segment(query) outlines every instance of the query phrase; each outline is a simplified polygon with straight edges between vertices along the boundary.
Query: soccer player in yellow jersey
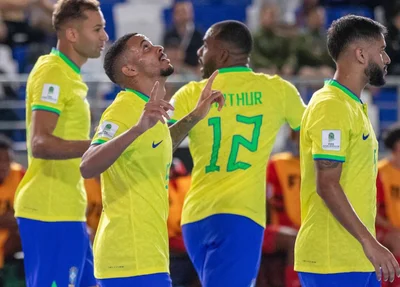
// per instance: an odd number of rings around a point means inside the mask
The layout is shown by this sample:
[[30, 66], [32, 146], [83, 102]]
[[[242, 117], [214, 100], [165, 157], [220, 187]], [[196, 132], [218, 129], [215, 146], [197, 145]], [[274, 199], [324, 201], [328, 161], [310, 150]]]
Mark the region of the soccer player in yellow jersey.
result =
[[325, 86], [314, 94], [304, 114], [301, 125], [300, 145], [301, 177], [301, 226], [295, 243], [295, 268], [304, 287], [315, 286], [367, 287], [380, 286], [381, 275], [386, 280], [394, 281], [394, 275], [400, 276], [400, 268], [393, 255], [375, 239], [376, 191], [377, 160], [378, 143], [367, 113], [367, 107], [360, 99], [360, 94], [367, 84], [378, 86], [384, 85], [389, 58], [385, 51], [385, 27], [369, 18], [351, 15], [335, 20], [329, 29], [327, 44], [329, 53], [336, 64], [334, 79], [325, 81]]
[[168, 102], [163, 100], [165, 93], [165, 84], [167, 77], [173, 73], [173, 68], [162, 47], [151, 43], [144, 35], [134, 33], [123, 36], [111, 46], [105, 57], [104, 67], [108, 78], [126, 90], [119, 93], [114, 101], [103, 114], [97, 131], [90, 147], [83, 157], [81, 168], [82, 175], [86, 178], [95, 177], [101, 174], [103, 211], [95, 238], [94, 247], [94, 257], [95, 275], [102, 287], [146, 287], [151, 286], [164, 287], [171, 286], [171, 281], [168, 273], [169, 259], [167, 222], [169, 206], [168, 201], [168, 181], [173, 149], [182, 141], [189, 130], [207, 114], [213, 102], [217, 100], [221, 109], [223, 104], [223, 97], [220, 92], [211, 90], [212, 81], [217, 76], [216, 72], [206, 86], [195, 108], [185, 117], [169, 129], [165, 119], [169, 119], [167, 111], [173, 108]]
[[[298, 129], [304, 109], [304, 104], [295, 87], [280, 77], [254, 73], [248, 66], [249, 57], [253, 44], [251, 33], [243, 23], [235, 21], [224, 21], [213, 25], [206, 33], [203, 46], [198, 51], [203, 79], [209, 78], [214, 71], [220, 71], [213, 87], [223, 92], [225, 99], [225, 105], [220, 114], [214, 106], [207, 117], [189, 132], [189, 146], [194, 163], [191, 188], [185, 198], [182, 217], [182, 231], [187, 250], [193, 262], [203, 286], [228, 286], [233, 287], [254, 286], [259, 268], [263, 233], [266, 222], [266, 178], [265, 173], [267, 162], [277, 134], [282, 125], [288, 122], [292, 129]], [[194, 108], [207, 81], [191, 82], [183, 87], [173, 96], [172, 101], [175, 109], [172, 116], [172, 122], [180, 119]]]
[[90, 116], [89, 106], [86, 96], [88, 88], [81, 78], [80, 67], [90, 58], [98, 58], [108, 38], [104, 29], [105, 23], [97, 0], [58, 0], [53, 13], [53, 23], [58, 39], [57, 47], [49, 54], [39, 58], [29, 76], [27, 86], [26, 107], [28, 159], [29, 165], [26, 174], [18, 188], [15, 200], [15, 214], [17, 218], [24, 252], [26, 280], [28, 287], [45, 286], [95, 286], [96, 282], [93, 273], [92, 253], [85, 224], [86, 195], [79, 169], [80, 158], [89, 146]]

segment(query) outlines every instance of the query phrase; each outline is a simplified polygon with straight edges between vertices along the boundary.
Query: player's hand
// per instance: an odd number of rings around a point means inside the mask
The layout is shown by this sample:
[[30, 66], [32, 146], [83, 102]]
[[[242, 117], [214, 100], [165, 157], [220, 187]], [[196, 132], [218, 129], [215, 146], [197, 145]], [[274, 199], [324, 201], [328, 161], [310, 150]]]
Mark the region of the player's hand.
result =
[[218, 74], [218, 70], [216, 70], [211, 76], [208, 80], [205, 87], [203, 89], [201, 95], [197, 104], [196, 107], [193, 112], [201, 119], [203, 119], [208, 113], [212, 104], [215, 102], [218, 103], [218, 111], [220, 111], [224, 105], [225, 104], [225, 100], [223, 95], [220, 91], [214, 90], [212, 90], [212, 85], [215, 79]]
[[157, 81], [154, 85], [150, 94], [149, 100], [146, 104], [142, 114], [136, 126], [140, 129], [141, 132], [144, 132], [156, 125], [158, 121], [165, 124], [165, 117], [168, 121], [170, 118], [166, 111], [170, 110], [174, 110], [173, 106], [163, 99], [162, 94], [158, 94], [159, 82]]
[[372, 239], [363, 244], [364, 253], [374, 266], [376, 274], [378, 280], [381, 281], [383, 273], [383, 277], [384, 281], [388, 281], [393, 282], [395, 276], [400, 277], [400, 269], [399, 265], [397, 261], [390, 251], [382, 245], [375, 239]]

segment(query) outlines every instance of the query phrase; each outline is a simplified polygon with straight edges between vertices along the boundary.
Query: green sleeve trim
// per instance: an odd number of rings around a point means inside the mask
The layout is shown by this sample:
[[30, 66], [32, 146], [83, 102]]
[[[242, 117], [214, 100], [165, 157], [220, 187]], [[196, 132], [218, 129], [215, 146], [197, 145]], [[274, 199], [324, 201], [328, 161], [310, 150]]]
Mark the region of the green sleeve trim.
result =
[[171, 119], [167, 122], [170, 124], [173, 124], [177, 122], [178, 120]]
[[100, 139], [95, 139], [97, 140], [93, 140], [91, 144], [92, 145], [97, 145], [102, 144], [108, 141]]
[[297, 127], [292, 129], [294, 131], [300, 131], [300, 126]]
[[61, 111], [55, 108], [50, 107], [41, 105], [33, 105], [32, 107], [32, 111], [38, 110], [42, 110], [55, 113], [58, 115], [60, 115]]
[[313, 157], [314, 160], [329, 160], [341, 162], [345, 162], [345, 157], [343, 156], [339, 156], [323, 154], [314, 154]]

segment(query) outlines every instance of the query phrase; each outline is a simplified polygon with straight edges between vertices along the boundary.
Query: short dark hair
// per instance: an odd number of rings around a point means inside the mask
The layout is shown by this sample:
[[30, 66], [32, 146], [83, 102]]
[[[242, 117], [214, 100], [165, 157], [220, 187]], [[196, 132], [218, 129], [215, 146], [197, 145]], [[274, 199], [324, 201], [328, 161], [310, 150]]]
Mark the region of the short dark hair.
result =
[[351, 15], [347, 15], [336, 20], [332, 23], [328, 31], [327, 39], [327, 43], [328, 51], [333, 60], [336, 61], [340, 55], [347, 46], [353, 42], [357, 40], [363, 40], [376, 39], [382, 35], [387, 33], [386, 27], [379, 23], [369, 18], [361, 16]]
[[0, 134], [0, 151], [1, 149], [6, 150], [11, 150], [12, 148], [12, 141], [6, 136], [2, 134]]
[[79, 20], [86, 19], [84, 12], [88, 10], [93, 11], [100, 11], [100, 3], [96, 0], [58, 0], [55, 6], [52, 17], [53, 28], [57, 31], [59, 31], [64, 23], [71, 20]]
[[134, 36], [138, 34], [136, 33], [130, 33], [121, 37], [114, 42], [108, 50], [105, 56], [104, 61], [103, 67], [105, 71], [106, 74], [112, 82], [118, 84], [116, 74], [117, 74], [117, 70], [116, 70], [118, 65], [116, 65], [119, 59], [119, 58], [126, 48], [126, 45], [129, 39]]
[[250, 31], [246, 25], [241, 22], [232, 20], [225, 21], [219, 22], [212, 26], [217, 29], [216, 33], [215, 38], [222, 41], [232, 45], [236, 47], [241, 50], [241, 52], [246, 54], [250, 54], [253, 48], [253, 39]]
[[400, 124], [395, 124], [391, 126], [383, 133], [382, 139], [383, 137], [383, 142], [386, 148], [392, 150], [393, 150], [395, 145], [399, 140], [400, 142]]

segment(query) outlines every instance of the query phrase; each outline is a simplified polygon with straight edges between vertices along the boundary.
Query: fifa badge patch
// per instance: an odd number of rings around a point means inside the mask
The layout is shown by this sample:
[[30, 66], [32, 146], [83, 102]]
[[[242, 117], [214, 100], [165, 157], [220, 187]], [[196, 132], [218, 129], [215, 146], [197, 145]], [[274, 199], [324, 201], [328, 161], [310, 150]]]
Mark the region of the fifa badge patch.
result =
[[103, 138], [112, 139], [115, 135], [119, 127], [118, 125], [108, 121], [104, 121], [101, 125], [99, 129], [98, 136], [96, 137], [101, 138]]
[[59, 101], [58, 100], [60, 92], [60, 88], [58, 85], [50, 84], [44, 84], [42, 91], [41, 100], [45, 102], [49, 102], [55, 104]]
[[322, 148], [323, 150], [340, 151], [341, 145], [341, 131], [339, 130], [322, 130]]
[[68, 287], [75, 287], [76, 285], [77, 278], [78, 274], [78, 269], [75, 267], [71, 267], [69, 271], [69, 283]]

